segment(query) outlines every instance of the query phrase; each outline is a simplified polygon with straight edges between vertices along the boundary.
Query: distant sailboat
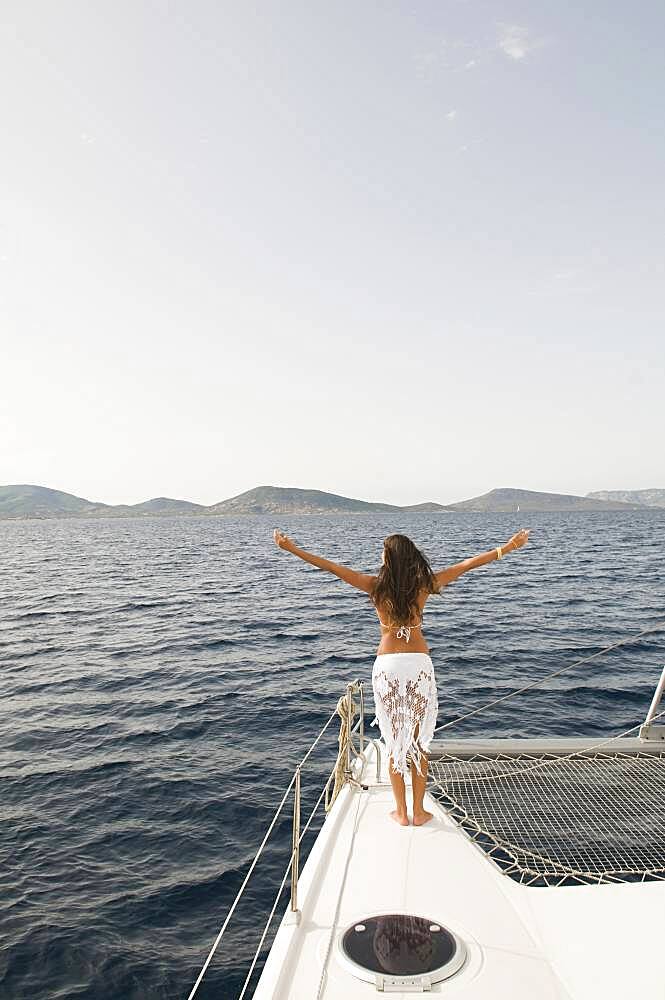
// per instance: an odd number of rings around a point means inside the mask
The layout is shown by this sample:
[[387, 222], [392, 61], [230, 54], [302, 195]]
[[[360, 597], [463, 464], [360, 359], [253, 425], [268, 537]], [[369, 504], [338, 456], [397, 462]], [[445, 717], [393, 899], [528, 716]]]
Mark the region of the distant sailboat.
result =
[[520, 508], [519, 503], [517, 506], [517, 512], [519, 512]]

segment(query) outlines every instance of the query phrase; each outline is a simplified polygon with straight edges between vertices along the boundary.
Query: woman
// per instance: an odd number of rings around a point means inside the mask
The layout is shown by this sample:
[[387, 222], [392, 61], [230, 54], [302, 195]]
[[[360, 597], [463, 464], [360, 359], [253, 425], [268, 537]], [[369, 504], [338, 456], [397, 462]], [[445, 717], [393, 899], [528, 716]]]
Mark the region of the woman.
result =
[[350, 585], [367, 593], [376, 608], [382, 634], [372, 672], [372, 682], [376, 712], [372, 725], [378, 722], [389, 757], [389, 774], [397, 807], [389, 814], [399, 825], [409, 825], [406, 803], [405, 776], [408, 762], [411, 770], [413, 794], [413, 824], [419, 826], [429, 821], [433, 815], [422, 807], [427, 780], [427, 750], [433, 737], [438, 709], [436, 681], [428, 646], [421, 632], [423, 609], [430, 594], [437, 594], [465, 572], [500, 558], [506, 553], [523, 546], [528, 541], [529, 529], [524, 529], [512, 536], [506, 544], [462, 561], [436, 573], [432, 571], [429, 561], [408, 537], [402, 534], [391, 534], [384, 539], [382, 565], [377, 575], [361, 573], [305, 551], [297, 546], [288, 536], [275, 529], [274, 538], [276, 544], [314, 566], [331, 572]]

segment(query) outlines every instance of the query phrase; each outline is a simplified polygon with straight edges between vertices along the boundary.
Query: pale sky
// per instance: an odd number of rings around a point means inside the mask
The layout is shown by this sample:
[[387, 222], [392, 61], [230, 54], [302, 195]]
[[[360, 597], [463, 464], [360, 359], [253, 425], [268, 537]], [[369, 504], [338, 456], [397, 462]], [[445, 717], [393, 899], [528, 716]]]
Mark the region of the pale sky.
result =
[[594, 3], [326, 1], [148, 3], [5, 0], [0, 13], [0, 324], [2, 371], [0, 402], [0, 483], [36, 483], [112, 504], [165, 495], [209, 504], [264, 484], [311, 488], [391, 503], [453, 502], [502, 486], [558, 492], [664, 487], [665, 373], [665, 132], [663, 128], [665, 4], [600, 0]]

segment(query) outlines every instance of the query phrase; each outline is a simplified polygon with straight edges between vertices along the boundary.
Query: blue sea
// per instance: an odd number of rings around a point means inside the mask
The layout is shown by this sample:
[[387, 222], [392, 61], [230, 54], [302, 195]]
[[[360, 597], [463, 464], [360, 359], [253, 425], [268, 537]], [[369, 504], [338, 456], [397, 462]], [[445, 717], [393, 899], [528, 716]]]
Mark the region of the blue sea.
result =
[[[0, 996], [3, 1000], [78, 998], [92, 1000], [173, 1000], [186, 998], [298, 762], [331, 714], [349, 679], [363, 679], [367, 689], [367, 725], [373, 717], [371, 670], [380, 633], [368, 596], [274, 546], [272, 531], [277, 525], [306, 549], [363, 571], [377, 571], [385, 534], [406, 532], [428, 556], [435, 570], [504, 542], [521, 526], [532, 530], [525, 548], [465, 575], [426, 605], [424, 630], [437, 674], [440, 724], [511, 689], [665, 620], [665, 509], [618, 513], [235, 517], [0, 521], [0, 655], [1, 659]], [[641, 722], [665, 659], [665, 630], [633, 641], [444, 733], [451, 736], [612, 735]], [[224, 1000], [237, 997], [289, 858], [292, 820], [285, 810], [197, 995]], [[303, 817], [307, 817], [335, 760], [338, 727], [334, 722], [303, 770]], [[322, 820], [321, 811], [304, 842], [306, 855]], [[288, 903], [288, 880], [271, 929]]]

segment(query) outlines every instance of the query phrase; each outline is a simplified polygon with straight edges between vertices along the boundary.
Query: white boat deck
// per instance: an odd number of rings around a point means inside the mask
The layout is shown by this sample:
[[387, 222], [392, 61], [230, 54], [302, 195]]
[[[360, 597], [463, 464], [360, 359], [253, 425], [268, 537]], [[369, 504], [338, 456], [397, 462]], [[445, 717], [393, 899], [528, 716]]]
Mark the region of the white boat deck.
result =
[[[437, 800], [426, 793], [425, 806], [435, 817], [422, 827], [401, 827], [387, 815], [394, 804], [382, 742], [381, 783], [376, 783], [375, 743], [368, 746], [366, 765], [356, 759], [353, 772], [369, 787], [364, 791], [347, 784], [340, 792], [301, 871], [298, 888], [299, 923], [292, 922], [287, 908], [253, 997], [257, 1000], [357, 1000], [377, 994], [376, 984], [359, 980], [340, 958], [338, 941], [348, 926], [370, 916], [385, 913], [404, 913], [428, 918], [456, 933], [464, 942], [468, 955], [463, 968], [449, 979], [431, 986], [431, 992], [466, 1000], [551, 1000], [620, 1000], [640, 996], [665, 997], [660, 960], [665, 923], [665, 882], [529, 888], [505, 875], [449, 818]], [[413, 998], [413, 992], [391, 992], [394, 997]], [[407, 786], [407, 804], [411, 815], [411, 789]]]

